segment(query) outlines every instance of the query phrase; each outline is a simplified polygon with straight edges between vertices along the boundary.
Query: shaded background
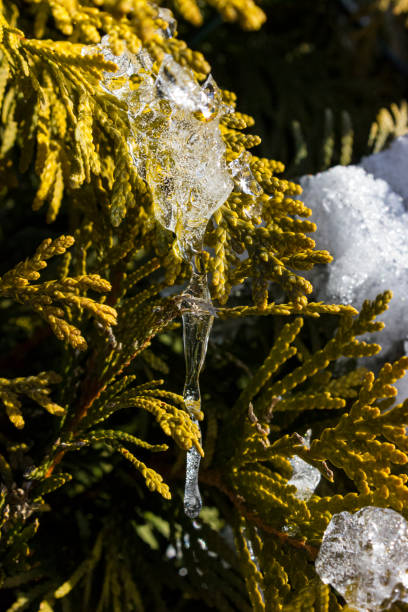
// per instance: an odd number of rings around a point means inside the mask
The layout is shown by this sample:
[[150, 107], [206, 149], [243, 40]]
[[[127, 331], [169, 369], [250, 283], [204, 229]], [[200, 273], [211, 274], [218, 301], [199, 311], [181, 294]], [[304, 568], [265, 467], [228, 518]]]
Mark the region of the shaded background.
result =
[[[393, 14], [394, 2], [357, 2], [342, 0], [267, 0], [260, 4], [268, 19], [259, 32], [244, 32], [236, 25], [223, 22], [219, 15], [206, 9], [204, 26], [197, 30], [180, 21], [180, 35], [192, 48], [202, 51], [211, 64], [214, 77], [221, 86], [237, 93], [240, 110], [253, 116], [256, 121], [255, 131], [262, 137], [262, 144], [255, 151], [257, 155], [279, 159], [287, 165], [287, 173], [292, 176], [316, 171], [335, 163], [357, 161], [362, 155], [373, 151], [376, 143], [368, 143], [370, 127], [380, 109], [407, 98], [408, 61], [405, 16]], [[353, 143], [351, 156], [342, 151], [342, 139]], [[400, 132], [406, 129], [406, 120], [399, 127]], [[382, 10], [388, 3], [389, 9]]]

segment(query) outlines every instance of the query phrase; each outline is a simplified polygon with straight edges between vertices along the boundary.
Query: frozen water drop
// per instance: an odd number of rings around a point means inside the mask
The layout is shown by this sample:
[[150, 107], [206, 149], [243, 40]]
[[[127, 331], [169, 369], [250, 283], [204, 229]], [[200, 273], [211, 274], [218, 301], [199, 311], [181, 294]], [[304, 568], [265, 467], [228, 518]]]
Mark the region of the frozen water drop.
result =
[[160, 7], [158, 10], [158, 16], [161, 20], [165, 22], [167, 27], [163, 30], [160, 31], [164, 38], [171, 38], [175, 35], [177, 28], [177, 22], [170, 10], [166, 8]]
[[239, 157], [228, 164], [229, 170], [234, 181], [234, 185], [237, 190], [248, 195], [257, 196], [263, 194], [263, 189], [256, 180], [251, 170], [249, 163], [251, 156], [246, 150]]
[[375, 612], [389, 608], [392, 604], [398, 601], [408, 602], [408, 523], [400, 514], [391, 509], [368, 506], [353, 514], [342, 512], [333, 516], [325, 532], [316, 563], [316, 570], [323, 582], [332, 585], [344, 598], [349, 605], [357, 610]]

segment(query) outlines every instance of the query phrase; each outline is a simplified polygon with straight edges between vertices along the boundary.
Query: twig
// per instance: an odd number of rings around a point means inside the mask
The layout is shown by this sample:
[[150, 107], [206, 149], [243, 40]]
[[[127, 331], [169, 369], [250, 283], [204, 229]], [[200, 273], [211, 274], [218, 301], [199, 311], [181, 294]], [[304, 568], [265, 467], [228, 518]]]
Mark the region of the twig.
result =
[[309, 554], [310, 558], [314, 560], [318, 554], [318, 550], [314, 547], [304, 542], [278, 530], [264, 522], [262, 518], [255, 512], [249, 509], [239, 496], [232, 490], [225, 485], [219, 472], [214, 470], [208, 470], [200, 473], [200, 482], [216, 487], [226, 495], [240, 514], [263, 531], [271, 534], [277, 537], [282, 544], [286, 544], [305, 551]]

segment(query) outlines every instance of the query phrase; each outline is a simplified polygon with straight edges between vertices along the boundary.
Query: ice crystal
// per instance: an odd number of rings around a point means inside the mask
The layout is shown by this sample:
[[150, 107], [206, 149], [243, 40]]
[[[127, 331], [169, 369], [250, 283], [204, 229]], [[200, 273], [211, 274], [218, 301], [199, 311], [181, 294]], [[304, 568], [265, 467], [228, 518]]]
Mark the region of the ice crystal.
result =
[[344, 598], [348, 605], [360, 611], [376, 612], [387, 609], [398, 600], [408, 603], [408, 522], [394, 510], [369, 506], [353, 514], [342, 512], [333, 516], [325, 532], [320, 550], [316, 562], [316, 570], [323, 582], [332, 585]]
[[165, 38], [171, 38], [175, 35], [177, 27], [177, 23], [172, 14], [170, 10], [162, 7], [158, 8], [158, 16], [162, 21], [166, 23], [166, 27], [164, 30], [160, 30], [159, 33]]
[[[117, 70], [111, 72], [105, 71], [103, 80], [100, 82], [102, 89], [130, 105], [128, 110], [135, 114], [142, 111], [145, 105], [149, 103], [153, 98], [153, 91], [154, 79], [149, 75], [152, 69], [153, 63], [149, 55], [146, 50], [141, 49], [138, 54], [131, 53], [126, 47], [120, 56], [114, 55], [110, 48], [109, 41], [109, 36], [105, 35], [96, 47], [84, 47], [83, 54], [99, 52], [103, 55], [105, 60], [115, 63], [117, 66]], [[132, 82], [132, 77], [143, 74], [144, 76], [139, 86]], [[147, 94], [143, 98], [142, 93]]]
[[[194, 423], [199, 427], [199, 422], [196, 414], [201, 408], [201, 399], [199, 381], [199, 376], [205, 360], [210, 332], [212, 326], [213, 318], [210, 314], [201, 314], [193, 311], [183, 314], [183, 339], [186, 368], [185, 386], [183, 393], [186, 407], [189, 412]], [[187, 451], [186, 466], [186, 476], [184, 502], [185, 514], [191, 518], [196, 518], [201, 510], [202, 502], [198, 484], [198, 476], [201, 456], [194, 446]], [[186, 290], [187, 295], [211, 303], [206, 274], [204, 273], [193, 272], [190, 282]]]
[[[307, 501], [313, 494], [321, 478], [320, 472], [314, 467], [295, 454], [290, 460], [290, 463], [292, 467], [292, 475], [287, 484], [297, 487], [296, 496], [297, 497], [302, 500]], [[304, 442], [307, 447], [310, 448], [311, 433], [312, 433], [310, 428], [304, 437]]]
[[250, 168], [249, 161], [251, 157], [249, 153], [245, 151], [236, 159], [229, 163], [228, 167], [234, 180], [234, 185], [236, 190], [249, 195], [256, 196], [263, 194], [263, 189], [256, 180]]

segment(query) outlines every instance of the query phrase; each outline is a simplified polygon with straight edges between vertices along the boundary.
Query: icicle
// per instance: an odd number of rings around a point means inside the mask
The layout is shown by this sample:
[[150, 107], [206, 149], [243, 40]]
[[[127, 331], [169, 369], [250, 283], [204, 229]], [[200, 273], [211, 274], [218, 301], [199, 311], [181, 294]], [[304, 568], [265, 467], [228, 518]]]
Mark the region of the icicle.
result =
[[[199, 376], [205, 359], [210, 331], [214, 317], [202, 311], [197, 312], [193, 311], [183, 314], [183, 335], [186, 370], [186, 375], [183, 395], [186, 406], [190, 413], [193, 422], [199, 427], [197, 416], [201, 408], [201, 400], [199, 382]], [[201, 497], [198, 484], [198, 476], [201, 456], [193, 445], [187, 452], [186, 463], [186, 475], [184, 499], [184, 509], [187, 516], [194, 519], [199, 515], [202, 505]], [[211, 298], [208, 288], [206, 272], [196, 270], [193, 265], [193, 270], [190, 282], [185, 292], [186, 295], [211, 304]]]
[[[156, 77], [152, 59], [144, 48], [136, 55], [125, 49], [119, 57], [110, 50], [109, 37], [104, 37], [99, 45], [84, 48], [83, 53], [102, 53], [105, 59], [115, 62], [119, 69], [115, 72], [105, 72], [101, 84], [104, 90], [126, 103], [130, 128], [128, 143], [129, 152], [139, 176], [147, 183], [152, 197], [155, 217], [163, 226], [176, 233], [179, 248], [182, 258], [193, 265], [191, 280], [180, 303], [183, 309], [183, 333], [186, 367], [184, 399], [192, 420], [198, 426], [198, 417], [201, 407], [199, 377], [204, 361], [214, 314], [203, 265], [195, 269], [193, 256], [201, 252], [205, 228], [212, 215], [227, 199], [236, 184], [245, 193], [254, 197], [248, 214], [254, 215], [255, 197], [263, 192], [249, 168], [249, 154], [245, 154], [227, 166], [225, 158], [226, 148], [221, 134], [219, 122], [223, 115], [232, 112], [232, 108], [223, 103], [221, 93], [211, 75], [201, 87], [196, 81], [191, 71], [177, 63], [170, 55], [165, 55]], [[187, 453], [186, 477], [184, 506], [186, 514], [192, 518], [198, 517], [202, 504], [198, 484], [200, 454], [193, 446]], [[170, 11], [159, 8], [158, 15], [163, 23], [159, 33], [166, 38], [172, 38], [177, 25]], [[122, 221], [115, 218], [114, 223]]]

